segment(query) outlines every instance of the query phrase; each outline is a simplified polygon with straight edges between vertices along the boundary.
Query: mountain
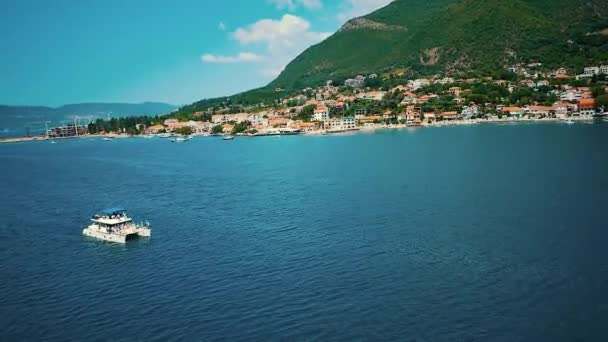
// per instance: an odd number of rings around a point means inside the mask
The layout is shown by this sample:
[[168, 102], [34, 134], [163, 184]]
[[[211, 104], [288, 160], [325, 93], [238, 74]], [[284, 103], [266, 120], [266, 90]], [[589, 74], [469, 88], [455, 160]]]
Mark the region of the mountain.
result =
[[173, 105], [162, 103], [146, 102], [141, 104], [119, 103], [92, 103], [70, 104], [55, 108], [42, 106], [14, 106], [0, 105], [0, 137], [21, 135], [29, 133], [34, 134], [38, 133], [44, 130], [45, 126], [44, 121], [50, 121], [49, 126], [55, 126], [59, 125], [63, 122], [73, 120], [74, 116], [97, 118], [118, 117], [167, 114], [178, 108]]
[[329, 79], [340, 82], [357, 74], [384, 73], [405, 69], [414, 75], [428, 75], [443, 72], [467, 72], [486, 73], [500, 69], [506, 64], [521, 62], [541, 62], [548, 66], [564, 66], [578, 69], [587, 64], [608, 62], [608, 0], [396, 0], [385, 7], [365, 16], [351, 20], [326, 40], [306, 50], [288, 65], [282, 73], [267, 87], [291, 89], [323, 84]]

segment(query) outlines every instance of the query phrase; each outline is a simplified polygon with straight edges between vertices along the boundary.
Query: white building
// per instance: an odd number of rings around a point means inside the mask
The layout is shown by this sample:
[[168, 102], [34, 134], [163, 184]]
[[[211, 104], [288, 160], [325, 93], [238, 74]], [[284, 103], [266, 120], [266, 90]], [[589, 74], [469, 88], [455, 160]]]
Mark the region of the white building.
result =
[[537, 81], [536, 84], [537, 87], [549, 86], [550, 85], [549, 81], [545, 80], [539, 80], [541, 81]]
[[608, 75], [608, 65], [603, 65], [599, 67], [599, 73], [604, 75]]
[[428, 86], [431, 84], [430, 80], [426, 79], [417, 79], [409, 82], [413, 90], [416, 90], [426, 86]]
[[592, 66], [594, 67], [585, 67], [584, 70], [584, 74], [589, 75], [598, 75], [600, 72], [600, 68], [596, 66]]
[[364, 85], [366, 77], [359, 75], [352, 79], [347, 79], [344, 84], [346, 86], [355, 88], [356, 87], [361, 87]]
[[314, 121], [325, 121], [329, 120], [329, 110], [326, 106], [322, 105], [318, 105], [314, 111], [313, 118]]
[[472, 104], [468, 106], [464, 106], [461, 113], [463, 117], [468, 119], [469, 118], [478, 116], [480, 113], [480, 111], [479, 106], [473, 103]]
[[579, 92], [574, 90], [570, 90], [563, 92], [560, 96], [560, 100], [563, 101], [568, 101], [572, 102], [575, 101], [579, 101], [582, 97], [582, 93]]
[[449, 77], [446, 77], [442, 79], [437, 81], [437, 83], [444, 85], [447, 84], [451, 84], [455, 82], [453, 78]]
[[211, 122], [215, 124], [221, 124], [225, 123], [229, 121], [226, 115], [222, 114], [215, 114], [217, 115], [212, 115], [212, 119]]
[[252, 125], [267, 125], [268, 123], [268, 119], [264, 118], [263, 115], [255, 114], [250, 114], [247, 119]]
[[366, 115], [367, 113], [367, 109], [363, 108], [359, 108], [354, 110], [356, 118], [357, 117], [362, 117]]
[[343, 118], [325, 121], [324, 125], [325, 129], [330, 130], [340, 131], [341, 130], [351, 130], [356, 129], [356, 122], [355, 117], [341, 117]]

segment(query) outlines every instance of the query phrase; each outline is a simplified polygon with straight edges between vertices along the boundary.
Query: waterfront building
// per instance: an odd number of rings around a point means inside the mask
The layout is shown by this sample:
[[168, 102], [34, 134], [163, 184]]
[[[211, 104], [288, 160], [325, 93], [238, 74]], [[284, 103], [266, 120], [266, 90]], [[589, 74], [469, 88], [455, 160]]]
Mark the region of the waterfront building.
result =
[[267, 125], [268, 123], [268, 119], [264, 118], [263, 115], [261, 115], [257, 113], [253, 113], [248, 115], [246, 120], [250, 122], [253, 125]]
[[550, 106], [530, 106], [527, 108], [528, 116], [541, 119], [539, 118], [547, 118], [554, 117], [555, 115], [555, 108]]
[[478, 105], [474, 103], [472, 103], [468, 106], [465, 106], [463, 107], [461, 115], [465, 118], [469, 118], [478, 116], [480, 114], [480, 110]]
[[525, 112], [522, 108], [514, 106], [508, 106], [510, 107], [506, 107], [502, 108], [502, 112], [508, 114], [512, 116], [521, 116], [525, 114]]
[[148, 134], [156, 134], [163, 130], [165, 130], [165, 126], [163, 125], [154, 125], [149, 127], [144, 131]]
[[197, 134], [201, 134], [210, 131], [212, 127], [212, 123], [209, 122], [193, 121], [192, 120], [187, 122], [187, 124], [191, 129], [193, 133]]
[[443, 112], [437, 115], [438, 116], [442, 118], [444, 120], [450, 120], [448, 121], [456, 120], [460, 118], [458, 112], [454, 111], [450, 111], [452, 112]]
[[313, 116], [313, 120], [318, 121], [325, 121], [329, 119], [329, 109], [324, 105], [318, 105], [314, 111]]
[[391, 120], [396, 118], [396, 116], [393, 112], [389, 110], [390, 111], [385, 111], [383, 115], [383, 119], [386, 120]]
[[324, 122], [324, 128], [330, 131], [339, 131], [356, 130], [356, 121], [354, 117], [343, 117], [341, 118], [328, 120]]
[[86, 126], [76, 125], [71, 123], [64, 126], [57, 127], [49, 129], [46, 133], [47, 137], [51, 138], [68, 137], [72, 137], [82, 135], [88, 133], [88, 127]]

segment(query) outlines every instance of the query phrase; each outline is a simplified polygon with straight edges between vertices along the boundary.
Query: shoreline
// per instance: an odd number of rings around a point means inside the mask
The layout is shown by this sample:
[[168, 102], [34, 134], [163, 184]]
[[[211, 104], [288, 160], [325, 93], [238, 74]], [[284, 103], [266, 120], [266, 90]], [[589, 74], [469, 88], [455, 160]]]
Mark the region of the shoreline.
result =
[[[330, 132], [323, 130], [304, 132], [297, 134], [288, 134], [290, 135], [321, 136], [364, 133], [380, 130], [395, 129], [409, 129], [472, 125], [483, 124], [500, 124], [531, 123], [564, 123], [568, 120], [553, 118], [548, 119], [480, 119], [432, 122], [432, 124], [424, 123], [417, 125], [394, 124], [396, 125], [377, 124], [359, 127], [355, 130], [335, 131]], [[106, 138], [114, 139], [137, 138], [142, 138], [148, 135], [106, 134], [88, 134], [78, 136], [51, 138], [47, 138], [42, 136], [26, 137], [0, 138], [0, 144], [19, 143], [41, 141], [39, 142], [52, 141], [57, 141], [69, 139], [93, 139], [97, 138], [101, 139]], [[607, 122], [608, 118], [571, 118], [569, 119], [577, 123], [588, 123]], [[223, 136], [222, 134], [218, 135], [207, 134], [193, 134], [192, 137], [206, 137]], [[265, 135], [256, 136], [242, 135], [236, 135], [239, 137], [264, 137]]]

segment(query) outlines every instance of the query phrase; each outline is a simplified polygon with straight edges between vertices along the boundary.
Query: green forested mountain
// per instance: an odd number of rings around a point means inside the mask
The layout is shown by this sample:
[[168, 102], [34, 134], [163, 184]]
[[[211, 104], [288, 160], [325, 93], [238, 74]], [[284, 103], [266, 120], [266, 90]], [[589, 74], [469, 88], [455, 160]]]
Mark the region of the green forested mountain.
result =
[[549, 66], [562, 66], [578, 68], [590, 63], [608, 62], [608, 0], [397, 0], [387, 6], [366, 16], [349, 21], [336, 33], [321, 43], [309, 48], [288, 65], [280, 75], [269, 87], [295, 88], [320, 84], [329, 79], [340, 81], [360, 73], [378, 73], [401, 69], [408, 69], [423, 75], [446, 71], [463, 72], [484, 72], [498, 69], [508, 63], [540, 61]]
[[[177, 113], [185, 118], [192, 113], [212, 107], [233, 108], [236, 112], [243, 106], [272, 102], [290, 95], [295, 91], [310, 86], [322, 85], [329, 79], [340, 85], [344, 79], [360, 74], [400, 72], [406, 71], [407, 77], [445, 73], [491, 75], [506, 65], [521, 62], [541, 62], [548, 68], [563, 66], [582, 72], [582, 67], [591, 64], [608, 64], [608, 0], [395, 0], [387, 6], [360, 18], [352, 19], [326, 40], [306, 50], [288, 65], [278, 78], [265, 87], [227, 97], [202, 100], [184, 107]], [[275, 92], [274, 88], [284, 88], [283, 92]]]

